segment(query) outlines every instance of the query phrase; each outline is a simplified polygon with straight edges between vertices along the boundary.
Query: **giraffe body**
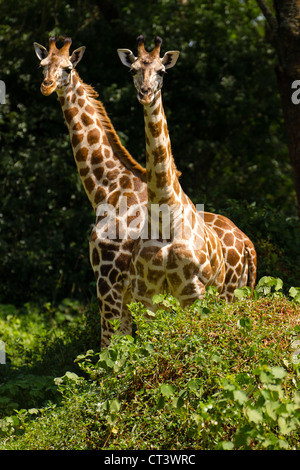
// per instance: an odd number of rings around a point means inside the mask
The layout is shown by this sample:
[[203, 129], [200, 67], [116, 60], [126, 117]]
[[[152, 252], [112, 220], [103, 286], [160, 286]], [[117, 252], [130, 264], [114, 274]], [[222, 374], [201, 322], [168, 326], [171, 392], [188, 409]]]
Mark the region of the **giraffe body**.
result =
[[253, 290], [255, 286], [257, 269], [257, 257], [254, 245], [247, 235], [243, 232], [229, 219], [222, 215], [205, 212], [204, 217], [205, 223], [216, 232], [221, 242], [225, 265], [225, 271], [226, 275], [225, 279], [224, 288], [221, 297], [228, 301], [233, 301], [235, 297], [234, 292], [236, 288], [249, 286]]
[[[215, 285], [225, 300], [233, 300], [235, 288], [249, 284], [253, 289], [256, 277], [256, 253], [251, 240], [228, 219], [218, 214], [204, 213], [201, 222], [190, 200], [183, 192], [178, 180], [178, 176], [172, 156], [167, 124], [161, 99], [162, 78], [166, 69], [175, 65], [179, 53], [175, 51], [167, 52], [161, 60], [159, 54], [161, 40], [157, 37], [155, 47], [150, 53], [145, 51], [143, 37], [138, 37], [138, 58], [129, 49], [119, 49], [118, 52], [122, 63], [130, 68], [133, 75], [138, 98], [144, 109], [148, 198], [147, 212], [148, 220], [151, 209], [151, 203], [168, 203], [171, 211], [180, 213], [182, 206], [189, 208], [190, 212], [188, 219], [192, 223], [189, 236], [176, 239], [155, 241], [141, 237], [135, 245], [131, 264], [132, 286], [135, 297], [145, 303], [159, 290], [167, 290], [177, 297], [184, 306], [200, 297], [208, 285]], [[184, 225], [187, 214], [179, 218]], [[225, 281], [223, 275], [223, 263], [225, 267]]]
[[91, 87], [83, 83], [74, 68], [82, 56], [84, 48], [77, 49], [69, 56], [70, 39], [65, 40], [64, 45], [61, 49], [56, 49], [55, 40], [50, 38], [49, 52], [42, 46], [35, 43], [35, 48], [44, 70], [45, 77], [41, 87], [42, 93], [47, 96], [56, 90], [69, 132], [75, 160], [83, 186], [96, 215], [96, 221], [91, 234], [89, 243], [90, 261], [94, 272], [97, 285], [97, 294], [101, 315], [101, 348], [108, 347], [113, 330], [110, 320], [120, 318], [120, 333], [131, 334], [131, 319], [127, 306], [130, 301], [130, 283], [128, 277], [133, 243], [143, 223], [147, 196], [143, 169], [128, 153], [122, 146], [101, 102], [96, 100], [97, 95]]
[[[221, 244], [216, 232], [208, 227], [192, 202], [181, 188], [172, 154], [167, 123], [163, 108], [161, 95], [162, 77], [166, 69], [175, 65], [179, 52], [173, 51], [165, 54], [163, 58], [159, 58], [160, 41], [156, 40], [156, 46], [151, 53], [145, 52], [143, 39], [139, 38], [138, 57], [127, 51], [119, 52], [121, 59], [127, 66], [129, 61], [138, 93], [138, 98], [144, 109], [146, 152], [146, 165], [148, 198], [146, 222], [147, 236], [141, 235], [134, 247], [131, 265], [132, 292], [134, 299], [149, 304], [156, 289], [164, 289], [174, 295], [183, 306], [189, 305], [195, 300], [203, 296], [206, 286], [212, 285], [217, 287], [219, 293], [222, 294], [225, 278], [225, 266]], [[161, 218], [153, 217], [153, 209], [154, 205], [167, 207]], [[164, 217], [169, 228], [168, 238], [164, 237], [163, 229]], [[158, 239], [154, 240], [150, 233], [155, 228], [158, 233]]]
[[[146, 170], [139, 165], [122, 146], [101, 102], [97, 98], [96, 92], [89, 86], [83, 83], [76, 72], [75, 67], [83, 55], [85, 47], [77, 49], [69, 56], [70, 39], [66, 39], [61, 49], [56, 49], [54, 37], [49, 39], [49, 51], [35, 42], [35, 48], [45, 75], [41, 88], [42, 93], [47, 96], [56, 91], [60, 101], [69, 133], [75, 160], [82, 183], [89, 199], [96, 213], [96, 221], [91, 234], [89, 246], [91, 264], [94, 272], [97, 285], [97, 295], [101, 316], [101, 348], [108, 347], [113, 330], [109, 320], [116, 318], [121, 320], [120, 332], [131, 333], [131, 320], [127, 305], [132, 299], [129, 271], [134, 243], [136, 252], [138, 247], [136, 240], [144, 223], [147, 201]], [[254, 288], [256, 273], [256, 254], [251, 241], [228, 219], [221, 215], [204, 212], [205, 224], [215, 230], [221, 239], [226, 268], [226, 276], [230, 281], [227, 300], [232, 300], [234, 289], [239, 286], [247, 284]], [[174, 277], [170, 271], [169, 279], [170, 285], [176, 284]], [[109, 236], [112, 227], [116, 229], [113, 237]], [[229, 244], [229, 235], [233, 233], [233, 242]], [[106, 208], [111, 211], [111, 218], [107, 217]], [[249, 244], [249, 259], [245, 256]], [[160, 258], [159, 253], [153, 264], [157, 263]], [[241, 280], [241, 271], [245, 274]], [[166, 248], [162, 252], [165, 257]]]

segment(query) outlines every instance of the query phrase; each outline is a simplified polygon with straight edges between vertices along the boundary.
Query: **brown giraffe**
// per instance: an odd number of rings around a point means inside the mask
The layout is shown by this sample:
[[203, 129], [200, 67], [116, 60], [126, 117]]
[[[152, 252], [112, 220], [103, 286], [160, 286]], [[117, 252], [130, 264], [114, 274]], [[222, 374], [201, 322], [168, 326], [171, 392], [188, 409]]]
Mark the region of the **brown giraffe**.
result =
[[[167, 123], [163, 109], [161, 99], [162, 78], [166, 69], [172, 67], [176, 63], [179, 53], [175, 51], [166, 53], [162, 59], [159, 58], [161, 39], [156, 37], [154, 50], [150, 53], [145, 52], [144, 39], [141, 35], [138, 39], [138, 58], [129, 49], [119, 49], [118, 53], [123, 64], [129, 67], [134, 77], [134, 83], [138, 93], [138, 99], [144, 107], [146, 142], [146, 158], [149, 200], [153, 202], [174, 202], [181, 198], [186, 206], [187, 200], [179, 184], [171, 152]], [[209, 227], [215, 230], [221, 242], [226, 272], [225, 284], [221, 296], [228, 300], [234, 300], [234, 290], [238, 287], [249, 285], [253, 289], [255, 284], [256, 276], [256, 252], [251, 241], [234, 223], [224, 216], [204, 212], [205, 228], [211, 233]], [[168, 260], [174, 261], [175, 254], [170, 255], [166, 247], [151, 246], [151, 240], [139, 240], [139, 244], [135, 249], [135, 254], [133, 260], [133, 277], [135, 285], [134, 289], [139, 299], [145, 302], [159, 289], [165, 288], [167, 283], [171, 292], [181, 296], [180, 288], [185, 284], [187, 276], [190, 280], [194, 273], [192, 266], [188, 269], [180, 258], [180, 266], [175, 262], [169, 265], [169, 278], [167, 274]], [[202, 279], [203, 285], [211, 282], [206, 279]], [[165, 277], [161, 276], [163, 261]], [[147, 258], [151, 258], [152, 267]], [[199, 291], [203, 292], [203, 286]], [[148, 213], [150, 209], [148, 204]]]
[[[49, 51], [35, 42], [35, 49], [44, 71], [45, 79], [41, 87], [42, 93], [47, 96], [56, 91], [59, 97], [70, 135], [76, 164], [86, 192], [97, 214], [97, 208], [105, 206], [105, 201], [118, 196], [118, 187], [122, 188], [122, 195], [128, 188], [129, 200], [128, 209], [134, 208], [137, 196], [138, 202], [137, 211], [127, 218], [127, 223], [138, 220], [140, 206], [141, 224], [147, 201], [146, 186], [146, 170], [133, 160], [121, 144], [101, 102], [97, 100], [97, 94], [92, 88], [81, 81], [75, 69], [84, 52], [84, 47], [78, 49], [69, 57], [70, 39], [66, 39], [63, 47], [58, 51], [54, 37], [49, 39]], [[121, 319], [121, 331], [128, 334], [131, 330], [130, 319], [126, 306], [130, 299], [130, 285], [126, 289], [127, 279], [123, 283], [125, 291], [123, 299], [123, 309], [120, 316], [121, 289], [122, 280], [128, 272], [132, 246], [132, 240], [114, 240], [110, 243], [103, 228], [100, 227], [103, 215], [98, 217], [90, 239], [90, 258], [97, 282], [97, 295], [100, 307], [102, 333], [101, 346], [106, 347], [109, 343], [112, 330], [109, 320], [116, 317]], [[229, 246], [228, 241], [232, 233], [234, 238], [242, 241], [244, 236], [231, 221], [222, 216], [205, 213], [205, 221], [213, 226], [227, 243], [226, 247], [232, 254], [232, 258], [236, 259], [234, 243]], [[93, 128], [99, 131], [101, 144], [94, 146], [91, 141]], [[233, 265], [231, 279], [239, 275]], [[111, 292], [115, 281], [117, 292]], [[86, 120], [86, 116], [92, 120], [91, 125]], [[132, 195], [132, 187], [136, 193]], [[117, 269], [119, 277], [115, 274]], [[86, 133], [86, 138], [81, 135]]]
[[[179, 55], [177, 51], [166, 52], [162, 60], [159, 56], [161, 40], [158, 36], [155, 40], [155, 47], [149, 54], [144, 47], [144, 39], [141, 35], [138, 39], [138, 57], [136, 58], [126, 50], [117, 50], [123, 63], [130, 67], [138, 93], [138, 99], [144, 109], [146, 152], [146, 166], [148, 197], [146, 221], [140, 237], [134, 247], [131, 264], [132, 295], [134, 299], [150, 306], [153, 295], [158, 291], [167, 291], [177, 298], [183, 307], [190, 305], [204, 294], [206, 286], [212, 285], [217, 287], [219, 293], [222, 294], [225, 278], [225, 267], [221, 243], [215, 231], [205, 224], [203, 218], [181, 187], [172, 154], [167, 124], [163, 108], [161, 95], [162, 79], [165, 70], [174, 66]], [[158, 233], [153, 237], [154, 229]]]
[[101, 348], [108, 347], [114, 329], [108, 320], [120, 318], [120, 333], [131, 334], [131, 319], [127, 306], [131, 299], [128, 275], [133, 243], [139, 232], [139, 228], [143, 221], [147, 197], [145, 178], [145, 171], [129, 154], [121, 144], [101, 102], [97, 100], [97, 95], [93, 88], [83, 83], [74, 67], [82, 58], [85, 48], [81, 47], [69, 54], [71, 39], [66, 38], [62, 47], [58, 50], [55, 37], [49, 39], [49, 50], [34, 42], [35, 50], [44, 73], [44, 79], [41, 86], [41, 91], [46, 97], [56, 90], [69, 132], [76, 164], [86, 193], [96, 213], [96, 222], [90, 237], [90, 260], [94, 271], [97, 284], [97, 294], [101, 315]]

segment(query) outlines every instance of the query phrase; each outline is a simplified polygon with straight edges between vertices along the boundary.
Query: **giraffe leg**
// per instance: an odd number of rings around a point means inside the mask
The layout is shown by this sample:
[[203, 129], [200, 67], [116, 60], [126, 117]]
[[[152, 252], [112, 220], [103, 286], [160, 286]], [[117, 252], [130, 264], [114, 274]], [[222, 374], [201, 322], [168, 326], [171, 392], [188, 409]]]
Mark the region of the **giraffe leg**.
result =
[[172, 295], [178, 299], [182, 308], [184, 308], [190, 305], [195, 301], [202, 298], [205, 292], [205, 285], [201, 282], [197, 276], [195, 276], [191, 279], [181, 283], [179, 290], [174, 290], [172, 285], [169, 284], [169, 288]]
[[[100, 280], [97, 285], [98, 302], [99, 304], [101, 319], [101, 349], [107, 348], [110, 344], [111, 338], [115, 333], [125, 334], [132, 334], [132, 326], [131, 315], [126, 305], [128, 302], [127, 296], [124, 292], [123, 286], [120, 282], [115, 284], [105, 295], [103, 292], [103, 287], [101, 292], [101, 286], [103, 286]], [[116, 331], [111, 321], [116, 319], [120, 320], [120, 324], [118, 330]], [[106, 283], [104, 279], [102, 283]]]
[[[112, 336], [116, 333], [126, 335], [132, 335], [132, 328], [131, 315], [127, 307], [125, 306], [118, 311], [118, 314], [115, 307], [110, 309], [108, 304], [106, 309], [101, 310], [101, 350], [109, 347], [111, 340]], [[111, 321], [115, 319], [120, 319], [120, 326], [116, 332], [111, 322]]]

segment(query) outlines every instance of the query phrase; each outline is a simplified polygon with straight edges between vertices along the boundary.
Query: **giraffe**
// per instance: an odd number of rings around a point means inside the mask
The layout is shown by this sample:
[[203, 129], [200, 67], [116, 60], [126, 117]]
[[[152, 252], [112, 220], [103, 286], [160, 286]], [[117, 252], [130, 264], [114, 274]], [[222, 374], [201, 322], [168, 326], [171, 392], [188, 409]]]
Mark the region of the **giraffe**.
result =
[[[71, 38], [66, 38], [61, 49], [57, 50], [55, 38], [49, 38], [49, 50], [34, 42], [35, 51], [41, 62], [45, 77], [41, 87], [42, 92], [46, 97], [55, 91], [58, 95], [69, 132], [74, 155], [79, 174], [88, 197], [96, 213], [96, 222], [90, 237], [90, 260], [96, 278], [97, 294], [101, 316], [101, 348], [108, 347], [113, 328], [108, 321], [116, 317], [121, 320], [120, 330], [124, 333], [131, 333], [131, 319], [126, 306], [130, 299], [130, 288], [127, 277], [133, 243], [131, 239], [119, 240], [108, 240], [101, 222], [105, 219], [97, 213], [98, 208], [105, 207], [107, 201], [114, 203], [117, 209], [121, 207], [119, 193], [128, 194], [127, 215], [137, 202], [138, 210], [127, 218], [127, 223], [133, 221], [133, 235], [139, 231], [139, 218], [142, 225], [147, 202], [146, 181], [146, 170], [135, 161], [121, 144], [108, 116], [94, 89], [82, 82], [75, 69], [84, 54], [85, 46], [77, 49], [69, 56]], [[228, 243], [230, 237], [243, 241], [243, 237], [247, 238], [232, 222], [221, 215], [204, 213], [206, 223], [211, 224], [222, 237], [222, 242], [232, 258], [237, 259], [236, 246]], [[239, 276], [236, 268], [241, 262], [236, 262], [230, 267], [233, 293], [235, 286], [234, 279]], [[92, 136], [99, 133], [99, 145], [93, 143]], [[255, 283], [255, 273], [253, 269], [252, 279]], [[123, 309], [119, 306], [123, 298]], [[119, 224], [119, 218], [114, 221]], [[116, 292], [111, 288], [115, 286]], [[122, 296], [122, 286], [124, 291]]]
[[[56, 38], [49, 38], [49, 51], [42, 45], [34, 42], [34, 47], [44, 73], [44, 79], [41, 85], [41, 94], [48, 96], [55, 91], [58, 96], [69, 132], [75, 160], [83, 186], [96, 215], [96, 221], [91, 233], [89, 244], [90, 261], [95, 275], [101, 319], [101, 349], [108, 347], [114, 330], [110, 320], [116, 318], [120, 320], [119, 332], [125, 334], [130, 334], [132, 330], [130, 314], [127, 305], [130, 301], [130, 285], [128, 278], [132, 247], [143, 222], [147, 198], [145, 171], [131, 156], [122, 145], [102, 104], [97, 98], [98, 96], [94, 89], [81, 80], [75, 68], [83, 55], [85, 47], [78, 48], [69, 56], [69, 50], [72, 42], [70, 38], [65, 38], [62, 48], [56, 47]], [[126, 229], [130, 223], [130, 231]]]
[[[147, 53], [144, 47], [144, 39], [141, 35], [138, 39], [138, 58], [129, 49], [118, 49], [118, 53], [122, 63], [129, 68], [134, 77], [134, 84], [138, 93], [138, 99], [144, 108], [148, 194], [150, 201], [166, 201], [166, 198], [170, 200], [180, 197], [187, 201], [176, 176], [176, 170], [172, 156], [167, 124], [161, 100], [161, 89], [165, 70], [175, 65], [179, 54], [176, 50], [166, 53], [161, 60], [159, 54], [162, 40], [156, 36], [153, 52]], [[204, 225], [210, 234], [215, 231], [221, 242], [225, 265], [225, 284], [220, 296], [229, 301], [234, 300], [234, 290], [238, 287], [249, 285], [253, 291], [256, 279], [257, 263], [256, 252], [252, 242], [231, 220], [221, 215], [204, 212]], [[178, 274], [179, 268], [174, 262], [168, 278], [160, 276], [158, 272], [159, 258], [162, 266], [164, 260], [164, 273], [168, 266], [162, 254], [157, 247], [153, 247], [147, 239], [147, 251], [144, 241], [139, 240], [139, 244], [135, 249], [132, 265], [133, 278], [135, 291], [141, 300], [148, 303], [151, 296], [157, 289], [157, 285], [161, 289], [166, 287], [166, 280], [171, 286], [171, 291], [178, 293], [178, 286], [182, 286], [182, 278], [186, 282], [185, 273]], [[143, 253], [152, 258], [151, 262], [156, 264], [155, 268], [149, 266], [149, 261], [144, 259]], [[162, 166], [162, 161], [168, 162], [164, 169]], [[188, 276], [192, 275], [188, 268], [185, 268]], [[203, 293], [203, 287], [199, 290]]]
[[[161, 39], [156, 36], [154, 49], [149, 53], [144, 49], [144, 39], [141, 35], [138, 39], [138, 58], [128, 51], [118, 50], [119, 56], [125, 65], [129, 64], [138, 93], [138, 100], [143, 105], [144, 113], [146, 150], [146, 166], [148, 198], [146, 220], [141, 234], [134, 247], [130, 268], [133, 300], [140, 301], [148, 307], [156, 291], [167, 291], [178, 299], [182, 307], [188, 306], [203, 295], [207, 286], [212, 285], [222, 294], [225, 278], [225, 266], [221, 243], [215, 231], [205, 224], [203, 218], [181, 187], [171, 149], [169, 134], [161, 97], [162, 79], [165, 70], [174, 66], [179, 55], [178, 51], [167, 52], [161, 60], [159, 56]], [[157, 237], [152, 237], [155, 229]]]

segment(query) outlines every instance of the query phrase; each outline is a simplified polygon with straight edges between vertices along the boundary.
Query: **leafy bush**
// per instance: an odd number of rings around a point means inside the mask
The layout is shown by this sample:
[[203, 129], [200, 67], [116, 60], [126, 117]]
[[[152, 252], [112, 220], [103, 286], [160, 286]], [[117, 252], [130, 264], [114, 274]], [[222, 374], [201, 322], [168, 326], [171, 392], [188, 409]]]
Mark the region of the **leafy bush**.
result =
[[99, 328], [95, 328], [95, 315], [98, 321], [98, 308], [90, 307], [84, 307], [77, 302], [65, 298], [55, 310], [50, 303], [45, 304], [43, 311], [28, 303], [22, 308], [17, 308], [12, 305], [0, 305], [0, 339], [5, 346], [6, 359], [5, 364], [0, 364], [0, 419], [16, 409], [37, 408], [52, 400], [57, 400], [59, 396], [54, 381], [54, 377], [68, 370], [76, 369], [73, 362], [75, 356], [91, 345], [97, 346], [100, 336]]
[[[77, 357], [76, 362], [82, 372], [68, 372], [54, 381], [62, 397], [62, 404], [40, 409], [34, 421], [28, 414], [6, 432], [6, 437], [11, 435], [3, 447], [17, 449], [209, 449], [299, 449], [300, 400], [299, 389], [299, 365], [292, 354], [293, 344], [299, 335], [299, 303], [292, 289], [293, 298], [289, 299], [282, 294], [280, 280], [270, 277], [261, 280], [253, 299], [246, 289], [238, 291], [240, 300], [233, 304], [225, 304], [211, 288], [203, 300], [199, 300], [186, 310], [182, 310], [175, 299], [167, 295], [155, 296], [153, 300], [157, 307], [156, 313], [146, 311], [141, 304], [131, 304], [130, 308], [137, 328], [134, 336], [115, 336], [109, 349], [99, 352], [89, 351]], [[22, 426], [24, 435], [13, 437], [20, 432]], [[145, 318], [145, 313], [151, 316], [151, 322]], [[114, 328], [118, 328], [118, 321], [114, 321]]]

